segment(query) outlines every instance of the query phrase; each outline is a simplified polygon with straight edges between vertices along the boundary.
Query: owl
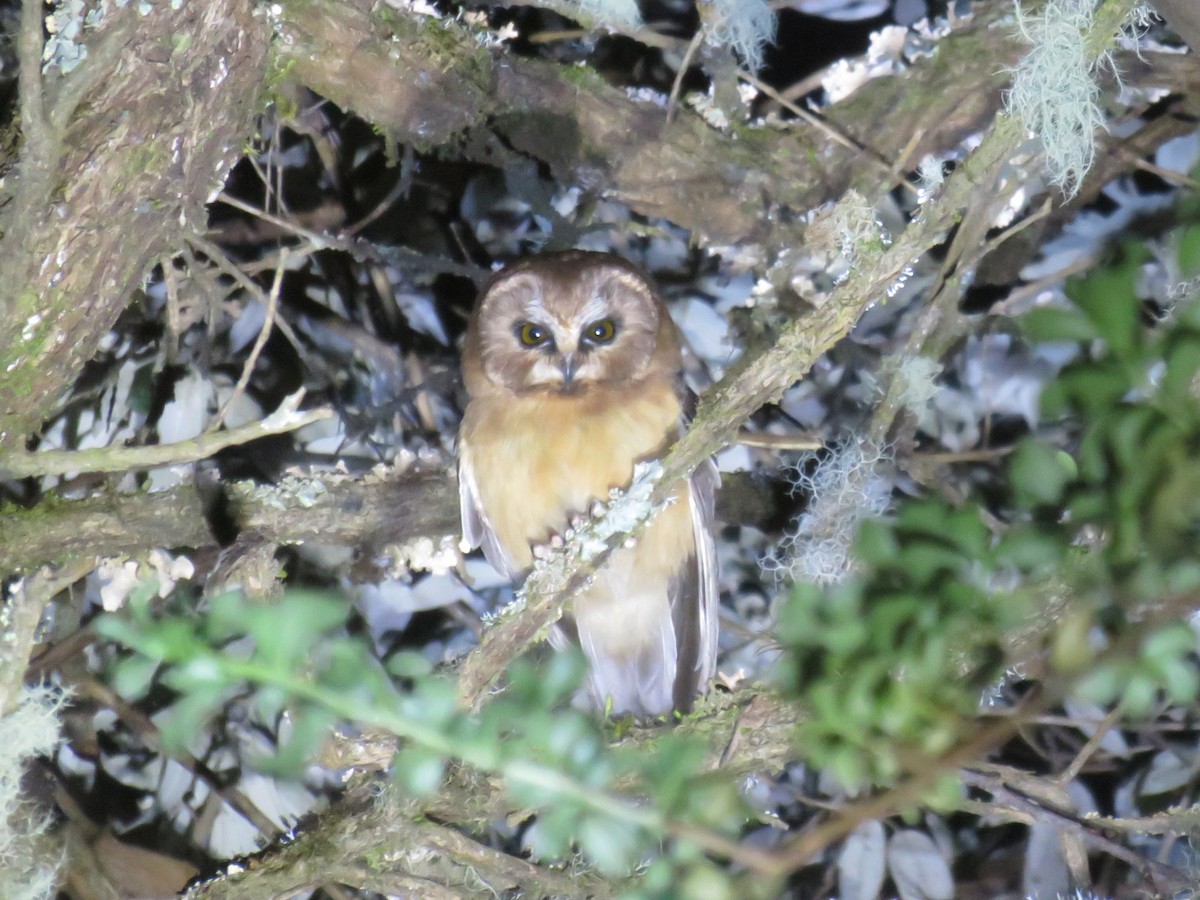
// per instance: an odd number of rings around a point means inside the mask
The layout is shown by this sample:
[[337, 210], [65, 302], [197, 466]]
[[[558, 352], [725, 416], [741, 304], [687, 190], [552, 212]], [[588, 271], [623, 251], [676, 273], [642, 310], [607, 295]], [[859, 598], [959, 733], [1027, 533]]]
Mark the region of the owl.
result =
[[[682, 382], [680, 338], [663, 302], [636, 266], [606, 253], [572, 251], [535, 256], [500, 272], [482, 292], [468, 324], [463, 354], [463, 376], [469, 398], [459, 436], [459, 484], [463, 537], [506, 577], [521, 580], [533, 563], [532, 546], [545, 543], [616, 488], [628, 487], [636, 463], [660, 456], [686, 426], [689, 395]], [[713, 501], [720, 477], [710, 460], [693, 474], [631, 545], [617, 549], [550, 636], [558, 648], [577, 640], [590, 664], [589, 691], [597, 708], [647, 717], [687, 709], [714, 673], [717, 653], [718, 589], [713, 533]]]

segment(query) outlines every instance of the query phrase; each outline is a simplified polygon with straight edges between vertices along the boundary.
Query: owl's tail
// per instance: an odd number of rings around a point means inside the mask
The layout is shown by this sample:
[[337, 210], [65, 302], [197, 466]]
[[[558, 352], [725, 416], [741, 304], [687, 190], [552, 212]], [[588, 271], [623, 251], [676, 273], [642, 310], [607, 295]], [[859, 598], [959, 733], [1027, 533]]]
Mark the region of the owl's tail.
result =
[[598, 609], [588, 609], [584, 603], [574, 619], [579, 641], [590, 664], [589, 689], [596, 707], [603, 710], [611, 703], [611, 712], [616, 715], [654, 716], [669, 714], [675, 706], [674, 690], [677, 666], [676, 635], [669, 604], [663, 590], [652, 595], [623, 597], [620, 602], [619, 627], [614, 630], [614, 604]]

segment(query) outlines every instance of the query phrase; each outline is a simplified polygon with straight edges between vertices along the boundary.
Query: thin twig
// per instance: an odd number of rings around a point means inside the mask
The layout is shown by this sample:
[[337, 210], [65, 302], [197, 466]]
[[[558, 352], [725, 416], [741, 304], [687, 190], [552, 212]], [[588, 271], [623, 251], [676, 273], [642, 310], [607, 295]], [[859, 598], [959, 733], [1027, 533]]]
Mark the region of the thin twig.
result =
[[1024, 713], [1014, 713], [982, 728], [975, 738], [954, 748], [936, 760], [931, 760], [925, 769], [888, 791], [843, 808], [833, 819], [799, 836], [775, 853], [770, 866], [762, 871], [775, 876], [785, 875], [809, 863], [832, 844], [846, 837], [862, 822], [885, 817], [914, 804], [942, 777], [983, 756], [1015, 734], [1024, 718]]
[[1036, 798], [1010, 786], [1000, 777], [968, 769], [963, 772], [964, 782], [987, 792], [992, 796], [994, 805], [988, 809], [992, 812], [1002, 812], [1006, 808], [1034, 819], [1047, 822], [1076, 836], [1091, 842], [1100, 849], [1151, 879], [1158, 888], [1172, 892], [1188, 888], [1189, 884], [1177, 870], [1151, 860], [1087, 827], [1087, 823], [1070, 813], [1048, 807]]
[[[270, 305], [267, 293], [237, 265], [229, 257], [221, 248], [207, 239], [196, 235], [192, 235], [187, 238], [188, 243], [203, 254], [207, 259], [265, 306]], [[303, 346], [298, 337], [284, 318], [276, 317], [275, 325], [298, 351], [302, 350]], [[293, 254], [306, 254], [310, 252], [309, 248], [293, 248], [289, 251]]]
[[673, 120], [683, 82], [692, 59], [702, 42], [704, 33], [702, 28], [693, 37], [689, 43], [672, 85], [667, 104], [666, 123], [670, 124]]
[[817, 450], [825, 446], [825, 442], [819, 438], [806, 434], [776, 434], [765, 432], [755, 432], [743, 429], [737, 433], [736, 443], [746, 447], [773, 450]]
[[1109, 731], [1113, 728], [1121, 715], [1121, 707], [1119, 703], [1106, 715], [1104, 719], [1096, 728], [1072, 761], [1056, 779], [1062, 785], [1068, 784], [1077, 777]]
[[207, 458], [228, 447], [244, 444], [262, 437], [292, 432], [307, 425], [334, 416], [330, 408], [320, 408], [304, 411], [297, 409], [305, 391], [300, 390], [284, 399], [277, 410], [259, 421], [222, 432], [204, 434], [192, 439], [169, 444], [134, 447], [108, 447], [89, 450], [56, 450], [28, 453], [13, 453], [0, 457], [0, 480], [29, 477], [89, 472], [118, 472], [197, 462]]
[[75, 685], [78, 689], [112, 711], [136, 733], [144, 745], [152, 752], [167, 755], [204, 784], [226, 804], [243, 817], [266, 838], [273, 839], [282, 834], [282, 829], [250, 799], [239, 791], [226, 785], [220, 776], [201, 761], [185, 751], [167, 753], [163, 746], [159, 729], [152, 719], [126, 701], [110, 687], [94, 679], [87, 679]]
[[218, 412], [207, 431], [212, 432], [221, 427], [228, 412], [236, 401], [244, 394], [260, 355], [268, 339], [276, 319], [278, 302], [283, 276], [288, 259], [288, 248], [281, 248], [279, 258], [271, 288], [267, 295], [266, 310], [263, 324], [244, 365], [240, 377], [233, 390]]

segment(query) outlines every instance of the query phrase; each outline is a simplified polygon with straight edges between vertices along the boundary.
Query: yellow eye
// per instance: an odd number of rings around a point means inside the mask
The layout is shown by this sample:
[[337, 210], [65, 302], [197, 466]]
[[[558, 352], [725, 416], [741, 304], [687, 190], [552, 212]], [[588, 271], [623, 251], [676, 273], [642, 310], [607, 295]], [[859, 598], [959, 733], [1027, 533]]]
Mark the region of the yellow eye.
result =
[[547, 341], [548, 335], [546, 331], [543, 327], [536, 324], [527, 322], [518, 326], [517, 333], [518, 338], [523, 346], [528, 347], [535, 347], [541, 345]]
[[587, 326], [584, 330], [583, 336], [585, 340], [594, 344], [606, 344], [612, 341], [616, 332], [616, 323], [611, 319], [606, 318], [595, 322]]

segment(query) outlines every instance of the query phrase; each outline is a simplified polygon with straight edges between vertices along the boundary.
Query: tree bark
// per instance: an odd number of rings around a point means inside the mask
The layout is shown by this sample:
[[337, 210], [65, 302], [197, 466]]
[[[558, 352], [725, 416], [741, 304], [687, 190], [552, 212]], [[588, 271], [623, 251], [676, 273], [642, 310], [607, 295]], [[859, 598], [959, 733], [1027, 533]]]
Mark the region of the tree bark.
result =
[[21, 448], [30, 433], [35, 432], [96, 350], [155, 258], [178, 247], [180, 235], [206, 226], [205, 204], [242, 152], [258, 112], [270, 32], [249, 0], [157, 5], [144, 17], [133, 3], [120, 10], [110, 5], [99, 24], [85, 29], [87, 57], [72, 73], [38, 76], [42, 3], [29, 1], [22, 41], [22, 150], [0, 223], [0, 373], [0, 448]]

